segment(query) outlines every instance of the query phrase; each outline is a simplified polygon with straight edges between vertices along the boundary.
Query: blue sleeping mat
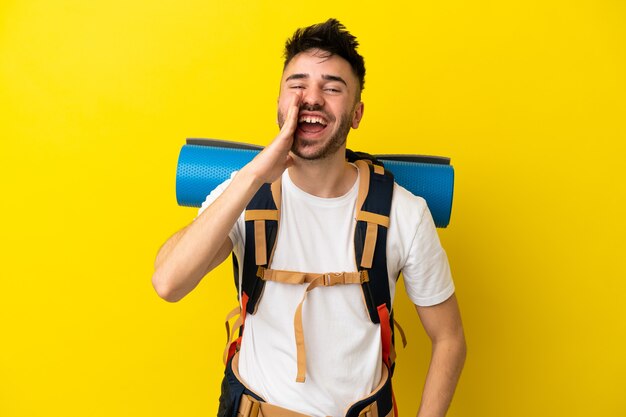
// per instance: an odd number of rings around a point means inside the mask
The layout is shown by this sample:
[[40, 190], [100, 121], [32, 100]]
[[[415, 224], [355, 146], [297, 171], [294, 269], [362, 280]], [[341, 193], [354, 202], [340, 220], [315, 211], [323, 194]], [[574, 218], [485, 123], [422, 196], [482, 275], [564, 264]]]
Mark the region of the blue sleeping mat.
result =
[[[232, 172], [241, 168], [256, 156], [263, 148], [259, 146], [235, 142], [207, 139], [188, 139], [187, 144], [183, 146], [179, 155], [176, 178], [176, 193], [178, 204], [183, 206], [200, 207], [211, 190], [230, 177]], [[393, 173], [396, 182], [416, 195], [425, 198], [437, 227], [444, 228], [450, 223], [454, 183], [454, 171], [449, 158], [432, 156], [414, 155], [373, 155], [384, 164], [385, 168]]]

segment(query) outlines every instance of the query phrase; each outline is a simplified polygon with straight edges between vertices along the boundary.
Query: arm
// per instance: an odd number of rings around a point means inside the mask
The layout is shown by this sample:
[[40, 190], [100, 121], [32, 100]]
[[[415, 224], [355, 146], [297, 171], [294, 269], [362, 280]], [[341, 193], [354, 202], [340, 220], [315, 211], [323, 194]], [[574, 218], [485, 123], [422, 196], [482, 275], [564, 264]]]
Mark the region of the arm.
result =
[[456, 297], [453, 295], [445, 301], [437, 305], [426, 307], [415, 306], [426, 332], [432, 342], [432, 354], [430, 364], [423, 391], [421, 404], [418, 413], [418, 417], [441, 417], [445, 416], [452, 399], [466, 357], [466, 348], [465, 339]]
[[160, 249], [155, 260], [155, 271], [152, 278], [152, 283], [159, 296], [170, 302], [178, 301], [195, 288], [203, 277], [226, 258], [232, 249], [232, 243], [227, 236], [240, 215], [262, 184], [275, 181], [293, 161], [289, 153], [293, 140], [293, 134], [296, 128], [300, 97], [294, 94], [285, 122], [276, 138], [256, 157], [239, 171], [227, 188], [208, 208], [189, 225], [172, 236]]

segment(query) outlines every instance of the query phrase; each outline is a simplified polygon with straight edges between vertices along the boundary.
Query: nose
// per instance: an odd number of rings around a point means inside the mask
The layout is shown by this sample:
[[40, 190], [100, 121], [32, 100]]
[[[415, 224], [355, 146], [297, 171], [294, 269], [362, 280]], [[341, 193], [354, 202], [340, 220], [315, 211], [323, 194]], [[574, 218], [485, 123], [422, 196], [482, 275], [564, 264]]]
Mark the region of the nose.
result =
[[302, 97], [302, 105], [306, 106], [315, 107], [320, 107], [324, 105], [324, 101], [321, 89], [315, 88], [309, 88], [305, 90], [305, 91]]

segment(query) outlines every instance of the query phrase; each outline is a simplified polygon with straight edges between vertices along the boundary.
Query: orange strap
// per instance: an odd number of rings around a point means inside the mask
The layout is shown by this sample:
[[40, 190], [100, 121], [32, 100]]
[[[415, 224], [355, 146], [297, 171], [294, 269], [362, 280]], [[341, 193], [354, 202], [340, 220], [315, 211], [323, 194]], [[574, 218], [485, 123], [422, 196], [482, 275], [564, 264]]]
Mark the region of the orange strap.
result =
[[288, 284], [309, 284], [306, 289], [301, 301], [297, 306], [294, 318], [294, 331], [296, 343], [297, 357], [297, 375], [296, 382], [305, 382], [306, 372], [306, 353], [302, 320], [302, 308], [308, 293], [319, 286], [328, 286], [352, 284], [361, 284], [369, 281], [369, 276], [366, 270], [355, 272], [323, 273], [306, 273], [300, 272], [268, 269], [259, 266], [257, 272], [257, 276], [266, 281], [273, 281]]
[[356, 209], [357, 207], [357, 215], [361, 209], [369, 191], [369, 187], [370, 171], [368, 165], [365, 161], [361, 160], [357, 160], [355, 163], [358, 169], [359, 173], [359, 183]]
[[[276, 181], [271, 184], [272, 197], [277, 208], [278, 228], [280, 227], [281, 205], [282, 185], [280, 176]], [[276, 249], [276, 243], [278, 234], [278, 230], [274, 242], [273, 248], [270, 248], [271, 251], [267, 266], [271, 265], [275, 249]]]
[[[305, 383], [306, 373], [306, 354], [303, 325], [302, 320], [302, 308], [308, 293], [319, 286], [332, 286], [342, 284], [358, 284], [363, 283], [361, 273], [334, 273], [336, 274], [320, 274], [310, 282], [305, 291], [301, 301], [297, 306], [294, 318], [294, 331], [296, 343], [297, 365], [297, 373], [296, 382]], [[356, 274], [356, 279], [354, 279]]]
[[378, 406], [376, 401], [373, 402], [373, 403], [369, 405], [362, 409], [358, 416], [359, 417], [378, 417]]
[[255, 261], [256, 265], [267, 265], [271, 262], [271, 258], [274, 248], [271, 248], [270, 259], [268, 263], [268, 251], [266, 237], [266, 221], [270, 220], [279, 222], [280, 217], [281, 195], [281, 178], [271, 184], [270, 188], [276, 209], [262, 209], [246, 210], [244, 214], [245, 221], [254, 221], [255, 256]]
[[255, 254], [255, 261], [257, 265], [263, 265], [267, 264], [266, 232], [265, 225], [266, 220], [271, 220], [278, 221], [279, 217], [278, 210], [246, 210], [244, 215], [245, 221], [254, 221]]
[[244, 215], [245, 221], [269, 220], [279, 221], [278, 214], [277, 210], [266, 210], [258, 209], [256, 210], [246, 210]]
[[371, 268], [373, 263], [374, 252], [377, 240], [378, 226], [373, 223], [368, 223], [367, 226], [365, 238], [362, 255], [361, 262], [361, 267], [366, 268]]
[[397, 328], [400, 334], [403, 346], [403, 348], [406, 348], [407, 344], [407, 339], [405, 333], [399, 323], [394, 318], [393, 323], [394, 321], [394, 324]]
[[[230, 343], [231, 339], [231, 334], [230, 325], [229, 321], [237, 315], [239, 314], [241, 309], [240, 306], [237, 306], [226, 315], [225, 320], [225, 324], [227, 336], [227, 344]], [[233, 326], [233, 331], [235, 330]]]
[[[249, 298], [245, 292], [242, 293], [242, 306], [238, 306], [229, 312], [226, 317], [225, 324], [227, 335], [227, 343], [223, 355], [223, 361], [225, 365], [238, 349], [241, 342], [241, 335], [234, 342], [232, 338], [243, 325], [245, 321], [247, 304]], [[232, 332], [230, 328], [229, 321], [237, 315], [240, 314], [233, 325]]]
[[[260, 401], [248, 394], [242, 394], [236, 417], [310, 417], [306, 415], [293, 410], [281, 407], [264, 401]], [[377, 401], [373, 401], [362, 409], [357, 417], [394, 417], [394, 408], [384, 416], [379, 416], [378, 411], [378, 405]], [[383, 366], [382, 368], [380, 384], [369, 394], [364, 399], [372, 397], [382, 389], [389, 377], [387, 368]], [[232, 370], [237, 379], [241, 381], [241, 378], [238, 372], [238, 355], [233, 358]], [[250, 389], [244, 382], [245, 389]]]
[[266, 236], [265, 221], [263, 220], [255, 220], [254, 223], [255, 249], [255, 263], [258, 265], [265, 265], [267, 262]]
[[390, 223], [389, 217], [378, 214], [365, 211], [359, 211], [355, 219], [359, 221], [364, 221], [375, 224], [383, 226], [388, 228]]
[[[406, 348], [407, 342], [406, 336], [402, 328], [398, 322], [397, 322], [394, 317], [393, 321], [394, 325], [397, 329], [400, 335], [402, 342], [403, 348]], [[391, 367], [395, 363], [396, 357], [396, 352], [395, 347], [393, 343], [390, 343], [389, 354], [389, 363]]]
[[381, 165], [376, 164], [372, 161], [368, 159], [363, 159], [362, 161], [373, 167], [375, 173], [379, 175], [384, 175], [384, 173], [385, 171], [383, 166]]
[[273, 281], [288, 284], [298, 284], [311, 283], [319, 279], [323, 279], [325, 286], [331, 286], [341, 284], [361, 284], [369, 281], [369, 277], [367, 271], [330, 273], [309, 273], [290, 271], [267, 269], [262, 267], [258, 267], [257, 276], [266, 281]]
[[[223, 361], [225, 366], [232, 355], [232, 354], [236, 349], [236, 341], [232, 341], [232, 337], [236, 332], [242, 325], [242, 319], [241, 314], [235, 322], [233, 326], [232, 333], [229, 330], [228, 322], [226, 320], [227, 336], [227, 343], [223, 355]], [[229, 315], [234, 311], [238, 313], [240, 309], [238, 307], [227, 315], [227, 320]]]
[[241, 398], [239, 408], [237, 413], [237, 417], [310, 417], [307, 415], [269, 403], [263, 401], [259, 401], [250, 395], [244, 393]]

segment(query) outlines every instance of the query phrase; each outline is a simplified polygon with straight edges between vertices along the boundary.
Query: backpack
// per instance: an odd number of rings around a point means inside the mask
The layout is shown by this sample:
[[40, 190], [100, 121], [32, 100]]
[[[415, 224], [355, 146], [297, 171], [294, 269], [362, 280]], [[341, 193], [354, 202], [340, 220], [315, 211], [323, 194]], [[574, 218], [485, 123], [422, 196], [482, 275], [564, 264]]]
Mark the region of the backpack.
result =
[[[241, 266], [233, 254], [234, 281], [241, 298], [239, 306], [227, 315], [226, 324], [228, 341], [224, 354], [225, 365], [238, 350], [241, 342], [246, 314], [256, 314], [266, 280], [295, 284], [309, 283], [304, 296], [297, 308], [294, 323], [296, 336], [298, 371], [296, 382], [304, 382], [306, 375], [306, 353], [302, 325], [302, 307], [308, 292], [317, 287], [347, 284], [360, 284], [371, 322], [380, 324], [383, 361], [392, 375], [395, 361], [394, 334], [394, 323], [387, 269], [386, 245], [394, 183], [393, 174], [385, 169], [380, 161], [368, 154], [346, 150], [346, 160], [355, 164], [359, 171], [359, 186], [356, 209], [356, 224], [354, 236], [355, 256], [358, 271], [324, 274], [273, 270], [269, 268], [275, 247], [280, 217], [281, 187], [280, 178], [272, 184], [264, 184], [247, 205], [245, 212], [245, 252]], [[231, 332], [228, 321], [239, 314]], [[239, 268], [242, 268], [242, 288], [239, 288]], [[402, 329], [398, 326], [404, 346], [406, 342]], [[239, 337], [233, 341], [231, 336], [239, 329]], [[397, 410], [393, 399], [395, 415]]]

